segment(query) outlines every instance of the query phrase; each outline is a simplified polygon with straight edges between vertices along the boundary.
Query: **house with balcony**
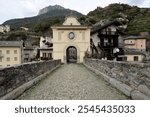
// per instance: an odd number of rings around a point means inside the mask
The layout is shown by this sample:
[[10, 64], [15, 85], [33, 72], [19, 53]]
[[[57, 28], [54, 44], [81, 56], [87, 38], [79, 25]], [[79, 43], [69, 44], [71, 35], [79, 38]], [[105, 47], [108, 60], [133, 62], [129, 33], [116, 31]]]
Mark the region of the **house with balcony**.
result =
[[119, 54], [123, 54], [123, 52], [122, 47], [118, 44], [123, 42], [120, 40], [122, 39], [121, 36], [123, 33], [118, 30], [118, 27], [122, 25], [118, 20], [113, 20], [115, 21], [107, 21], [103, 23], [99, 23], [98, 25], [94, 26], [93, 27], [91, 31], [91, 43], [92, 57], [93, 55], [95, 56], [96, 54], [97, 58], [104, 58], [108, 60], [112, 60], [118, 56]]

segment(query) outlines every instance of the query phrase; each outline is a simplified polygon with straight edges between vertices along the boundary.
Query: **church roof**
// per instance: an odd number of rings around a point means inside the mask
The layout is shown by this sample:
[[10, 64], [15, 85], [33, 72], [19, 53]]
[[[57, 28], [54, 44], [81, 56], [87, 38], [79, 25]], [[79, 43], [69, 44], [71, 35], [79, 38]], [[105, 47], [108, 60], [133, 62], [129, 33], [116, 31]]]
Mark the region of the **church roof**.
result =
[[64, 25], [77, 25], [77, 26], [81, 25], [77, 19], [78, 18], [72, 15], [68, 15], [70, 16], [67, 16], [63, 24]]
[[69, 30], [69, 29], [78, 30], [80, 29], [83, 30], [90, 28], [86, 26], [82, 26], [79, 21], [78, 21], [76, 16], [72, 15], [68, 15], [65, 20], [63, 24], [59, 26], [53, 26], [52, 29], [59, 29], [66, 30], [64, 29]]

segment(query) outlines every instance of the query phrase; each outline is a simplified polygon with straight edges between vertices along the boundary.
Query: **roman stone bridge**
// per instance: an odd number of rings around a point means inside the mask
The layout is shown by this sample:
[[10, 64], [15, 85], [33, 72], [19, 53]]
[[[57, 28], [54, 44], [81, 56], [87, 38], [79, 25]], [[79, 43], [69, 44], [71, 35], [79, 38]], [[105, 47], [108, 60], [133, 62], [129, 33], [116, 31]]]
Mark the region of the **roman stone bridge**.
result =
[[[80, 100], [85, 99], [91, 100], [112, 99], [150, 99], [150, 92], [149, 88], [150, 84], [150, 74], [145, 70], [150, 70], [149, 65], [139, 65], [135, 64], [130, 66], [125, 63], [122, 63], [106, 61], [95, 60], [89, 59], [90, 60], [85, 60], [84, 64], [61, 64], [60, 60], [42, 62], [26, 64], [20, 66], [12, 67], [0, 70], [0, 99], [22, 99], [31, 100], [29, 99], [36, 100], [52, 100], [63, 99], [67, 100], [74, 99]], [[144, 72], [140, 73], [137, 73], [140, 68], [143, 68]]]
[[46, 77], [46, 78], [26, 92], [21, 96], [17, 99], [54, 99], [52, 100], [59, 99], [84, 99], [127, 99], [127, 97], [115, 89], [110, 86], [101, 78], [97, 76], [82, 65], [78, 64], [66, 64], [64, 65], [63, 65], [52, 73], [47, 76]]

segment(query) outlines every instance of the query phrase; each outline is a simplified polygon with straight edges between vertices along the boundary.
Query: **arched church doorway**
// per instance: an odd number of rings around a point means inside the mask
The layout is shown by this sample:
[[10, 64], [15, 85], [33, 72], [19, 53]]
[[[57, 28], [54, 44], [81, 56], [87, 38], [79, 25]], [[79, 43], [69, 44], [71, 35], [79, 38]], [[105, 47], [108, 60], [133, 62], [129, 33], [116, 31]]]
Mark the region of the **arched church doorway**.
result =
[[66, 56], [67, 58], [66, 57], [67, 63], [77, 63], [77, 49], [73, 46], [71, 46], [67, 48], [66, 52]]

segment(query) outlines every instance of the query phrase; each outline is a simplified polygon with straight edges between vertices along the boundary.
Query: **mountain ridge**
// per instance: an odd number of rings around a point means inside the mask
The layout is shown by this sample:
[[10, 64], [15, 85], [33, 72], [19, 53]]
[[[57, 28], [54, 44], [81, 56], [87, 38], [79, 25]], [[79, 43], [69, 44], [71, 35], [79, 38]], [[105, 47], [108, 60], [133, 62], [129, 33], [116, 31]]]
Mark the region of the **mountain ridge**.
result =
[[39, 11], [38, 15], [41, 15], [46, 13], [50, 11], [50, 10], [54, 10], [58, 9], [61, 10], [65, 9], [65, 8], [59, 5], [53, 5], [55, 6], [50, 5], [49, 6], [44, 8], [40, 10]]
[[[23, 26], [29, 28], [41, 28], [41, 25], [43, 28], [43, 25], [46, 25], [46, 29], [50, 29], [47, 27], [50, 26], [57, 24], [61, 24], [64, 19], [68, 14], [72, 13], [78, 17], [81, 24], [89, 25], [91, 26], [101, 20], [106, 20], [104, 19], [110, 20], [114, 20], [115, 18], [119, 18], [121, 17], [126, 18], [130, 21], [127, 24], [128, 26], [126, 30], [126, 34], [129, 35], [137, 35], [141, 32], [149, 32], [150, 34], [150, 8], [140, 8], [136, 6], [131, 6], [127, 4], [114, 3], [102, 8], [103, 7], [98, 7], [94, 10], [89, 12], [86, 16], [78, 12], [73, 10], [67, 9], [59, 5], [49, 6], [39, 10], [39, 14], [36, 16], [27, 18], [17, 19], [7, 20], [9, 21], [4, 22], [4, 25], [9, 25], [14, 28], [18, 28]], [[44, 26], [44, 30], [43, 31], [45, 30], [45, 26]]]
[[111, 4], [108, 6], [103, 8], [99, 7], [98, 7], [94, 10], [89, 12], [86, 16], [92, 20], [96, 20], [94, 21], [97, 22], [101, 20], [107, 19], [108, 20], [113, 20], [113, 19], [121, 17], [124, 18], [128, 19], [129, 22], [127, 24], [128, 26], [126, 32], [129, 35], [136, 35], [140, 33], [141, 32], [149, 32], [150, 34], [150, 8], [142, 8], [135, 6], [131, 6], [127, 4], [113, 3], [115, 4]]
[[49, 25], [54, 24], [51, 22], [55, 22], [55, 20], [59, 20], [62, 21], [62, 19], [63, 19], [68, 15], [71, 13], [76, 16], [79, 17], [83, 16], [83, 14], [79, 12], [69, 9], [67, 9], [61, 6], [57, 5], [51, 6], [51, 5], [49, 6], [44, 8], [40, 10], [39, 11], [38, 15], [36, 16], [23, 18], [15, 19], [8, 20], [3, 23], [3, 25], [9, 25], [14, 29], [18, 29], [16, 28], [23, 27], [32, 28], [36, 26], [37, 24], [44, 22], [42, 23], [46, 23], [48, 24], [49, 22]]

